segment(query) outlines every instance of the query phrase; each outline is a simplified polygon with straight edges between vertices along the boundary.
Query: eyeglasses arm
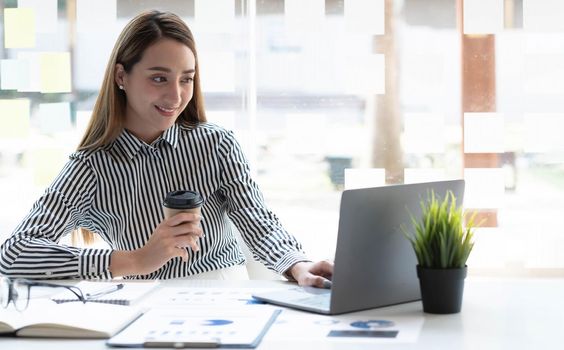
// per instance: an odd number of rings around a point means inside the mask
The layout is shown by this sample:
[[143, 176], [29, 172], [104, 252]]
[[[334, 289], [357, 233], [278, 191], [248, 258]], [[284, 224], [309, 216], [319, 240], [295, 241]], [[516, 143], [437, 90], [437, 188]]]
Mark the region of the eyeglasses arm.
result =
[[31, 287], [34, 286], [46, 287], [55, 288], [63, 288], [67, 289], [73, 293], [78, 299], [80, 301], [84, 303], [87, 301], [83, 294], [83, 292], [79, 288], [75, 286], [71, 286], [60, 284], [45, 282], [41, 282], [29, 280], [24, 280], [25, 283]]

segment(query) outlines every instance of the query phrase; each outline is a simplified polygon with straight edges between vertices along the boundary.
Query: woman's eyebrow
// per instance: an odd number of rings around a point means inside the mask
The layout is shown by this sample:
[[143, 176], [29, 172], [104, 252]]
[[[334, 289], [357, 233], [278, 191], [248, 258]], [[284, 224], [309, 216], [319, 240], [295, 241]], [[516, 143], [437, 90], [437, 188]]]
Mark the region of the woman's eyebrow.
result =
[[[156, 66], [155, 67], [151, 67], [146, 70], [156, 71], [160, 71], [170, 73], [172, 70], [168, 68], [164, 67]], [[195, 72], [195, 69], [194, 69], [183, 70], [182, 74], [193, 73]]]

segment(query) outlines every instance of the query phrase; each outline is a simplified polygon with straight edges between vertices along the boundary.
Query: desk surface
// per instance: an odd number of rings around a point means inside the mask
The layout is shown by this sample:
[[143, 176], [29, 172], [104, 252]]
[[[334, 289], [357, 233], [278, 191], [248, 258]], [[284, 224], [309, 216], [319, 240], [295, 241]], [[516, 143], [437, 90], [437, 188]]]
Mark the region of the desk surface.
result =
[[[564, 279], [487, 279], [467, 278], [462, 312], [454, 315], [439, 315], [423, 314], [421, 302], [416, 302], [354, 313], [343, 316], [355, 315], [361, 318], [411, 317], [422, 319], [423, 323], [418, 339], [415, 343], [378, 344], [377, 349], [545, 349], [562, 348], [564, 328]], [[286, 339], [269, 339], [268, 333], [258, 349], [266, 349], [371, 349], [376, 347], [367, 341], [348, 341], [344, 339], [297, 339], [288, 334]], [[0, 338], [0, 346], [1, 350], [16, 349], [70, 349], [106, 349], [104, 341], [96, 340], [59, 340]], [[163, 282], [162, 286], [245, 288], [281, 287], [282, 281], [222, 281], [174, 280]], [[307, 315], [296, 311], [289, 311], [296, 313], [296, 317]], [[342, 316], [330, 316], [337, 319]]]

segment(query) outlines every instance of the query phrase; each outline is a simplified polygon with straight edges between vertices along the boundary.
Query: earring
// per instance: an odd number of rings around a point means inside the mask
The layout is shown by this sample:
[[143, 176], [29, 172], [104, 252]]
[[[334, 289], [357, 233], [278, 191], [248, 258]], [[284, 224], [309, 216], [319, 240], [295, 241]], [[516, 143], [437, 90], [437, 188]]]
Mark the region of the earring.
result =
[[119, 89], [122, 90], [124, 90], [124, 86], [123, 85], [119, 85]]

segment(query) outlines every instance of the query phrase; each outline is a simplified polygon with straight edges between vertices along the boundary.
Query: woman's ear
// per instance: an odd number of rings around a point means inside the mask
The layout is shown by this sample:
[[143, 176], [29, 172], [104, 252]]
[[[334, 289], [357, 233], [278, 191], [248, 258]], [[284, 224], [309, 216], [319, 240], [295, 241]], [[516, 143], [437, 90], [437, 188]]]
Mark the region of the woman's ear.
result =
[[124, 68], [122, 64], [118, 63], [115, 67], [114, 77], [115, 79], [115, 83], [116, 83], [120, 90], [125, 90], [125, 77], [126, 73]]

